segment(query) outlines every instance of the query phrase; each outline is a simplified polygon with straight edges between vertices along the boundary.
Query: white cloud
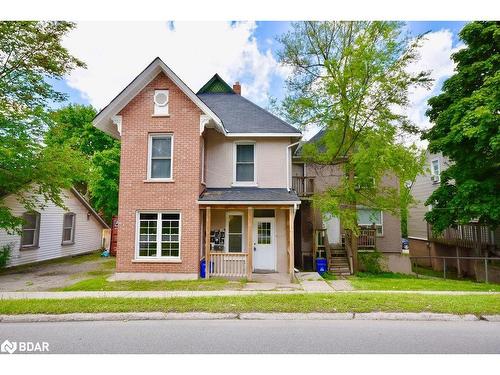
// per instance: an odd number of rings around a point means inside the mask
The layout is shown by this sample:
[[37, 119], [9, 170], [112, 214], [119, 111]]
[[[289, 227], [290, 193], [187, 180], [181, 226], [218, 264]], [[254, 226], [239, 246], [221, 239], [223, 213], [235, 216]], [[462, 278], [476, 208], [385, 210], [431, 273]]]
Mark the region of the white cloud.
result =
[[410, 95], [410, 105], [406, 112], [408, 116], [420, 129], [428, 129], [431, 125], [428, 118], [425, 113], [428, 107], [427, 102], [430, 97], [437, 95], [441, 92], [443, 81], [454, 73], [455, 64], [451, 58], [452, 54], [464, 47], [463, 43], [453, 48], [453, 34], [448, 30], [441, 30], [427, 34], [419, 50], [420, 59], [407, 68], [411, 72], [430, 71], [430, 77], [434, 80], [429, 90], [421, 87], [412, 89]]
[[266, 104], [272, 76], [276, 74], [284, 78], [288, 72], [277, 63], [269, 48], [264, 53], [259, 50], [254, 33], [257, 26], [254, 22], [240, 22], [232, 24], [225, 22], [176, 22], [172, 28], [165, 22], [82, 22], [66, 37], [64, 44], [73, 54], [86, 62], [88, 68], [75, 70], [66, 80], [68, 85], [78, 90], [97, 108], [102, 108], [116, 95], [158, 55], [170, 68], [196, 92], [216, 71], [230, 84], [239, 80], [242, 84], [242, 90], [244, 95], [262, 105]]

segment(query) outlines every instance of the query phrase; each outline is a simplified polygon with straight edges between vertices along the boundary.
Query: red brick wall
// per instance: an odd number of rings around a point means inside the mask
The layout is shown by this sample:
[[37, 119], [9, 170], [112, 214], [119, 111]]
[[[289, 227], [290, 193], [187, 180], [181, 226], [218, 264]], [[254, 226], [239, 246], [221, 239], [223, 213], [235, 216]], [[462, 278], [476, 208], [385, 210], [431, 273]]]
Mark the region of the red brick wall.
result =
[[[117, 253], [117, 272], [161, 272], [198, 273], [200, 237], [199, 228], [199, 210], [196, 202], [200, 191], [200, 142], [199, 125], [201, 110], [167, 77], [162, 72], [140, 92], [122, 111], [121, 159], [119, 203], [119, 219]], [[135, 255], [136, 212], [140, 210], [177, 210], [181, 212], [181, 263], [141, 263], [133, 262]], [[173, 182], [145, 182], [147, 175], [148, 137], [152, 133], [173, 133]], [[169, 89], [169, 117], [152, 117], [154, 104], [153, 97], [155, 89]]]

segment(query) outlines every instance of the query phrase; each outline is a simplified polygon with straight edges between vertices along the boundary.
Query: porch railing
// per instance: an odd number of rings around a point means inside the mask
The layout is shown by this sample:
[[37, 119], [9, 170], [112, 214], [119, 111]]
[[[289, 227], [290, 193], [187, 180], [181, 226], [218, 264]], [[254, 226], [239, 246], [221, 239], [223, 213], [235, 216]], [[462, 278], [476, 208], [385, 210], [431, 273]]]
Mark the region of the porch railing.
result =
[[247, 269], [248, 253], [238, 253], [216, 252], [210, 252], [210, 276], [231, 277], [247, 277]]
[[454, 228], [448, 228], [438, 235], [433, 234], [431, 225], [428, 224], [428, 238], [432, 241], [443, 244], [475, 249], [481, 249], [496, 246], [496, 240], [493, 231], [485, 225], [481, 225], [477, 223], [470, 223], [472, 224], [458, 225]]
[[299, 197], [311, 196], [314, 192], [314, 177], [294, 176], [292, 176], [292, 188]]
[[376, 230], [374, 229], [360, 229], [360, 232], [358, 238], [358, 248], [363, 249], [375, 249], [376, 247]]

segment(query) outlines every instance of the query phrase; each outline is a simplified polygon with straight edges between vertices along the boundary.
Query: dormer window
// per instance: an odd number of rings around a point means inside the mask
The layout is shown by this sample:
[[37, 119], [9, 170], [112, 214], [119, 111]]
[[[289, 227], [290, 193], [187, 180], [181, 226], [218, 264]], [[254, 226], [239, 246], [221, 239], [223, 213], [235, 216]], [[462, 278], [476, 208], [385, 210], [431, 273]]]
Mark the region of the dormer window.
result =
[[156, 116], [168, 116], [169, 114], [169, 109], [168, 105], [169, 101], [169, 91], [165, 89], [160, 89], [162, 90], [155, 90], [154, 97], [154, 111], [153, 115]]

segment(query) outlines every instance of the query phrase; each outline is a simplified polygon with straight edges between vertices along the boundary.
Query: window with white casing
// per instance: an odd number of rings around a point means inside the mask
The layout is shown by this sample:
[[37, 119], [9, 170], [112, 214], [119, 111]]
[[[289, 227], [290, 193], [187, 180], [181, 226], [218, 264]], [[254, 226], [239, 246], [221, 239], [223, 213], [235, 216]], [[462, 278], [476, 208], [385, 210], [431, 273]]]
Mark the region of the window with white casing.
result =
[[63, 217], [63, 227], [62, 240], [62, 244], [72, 244], [74, 243], [75, 233], [75, 225], [76, 215], [73, 213], [66, 213]]
[[238, 212], [228, 213], [226, 217], [227, 239], [227, 246], [226, 250], [229, 252], [234, 252], [241, 253], [243, 250], [243, 214]]
[[181, 214], [178, 212], [139, 212], [137, 218], [137, 233], [136, 258], [141, 259], [180, 259], [181, 223]]
[[363, 228], [370, 229], [375, 225], [377, 236], [383, 236], [383, 215], [382, 211], [365, 208], [357, 208], [357, 215], [358, 225]]
[[252, 185], [256, 183], [255, 174], [255, 143], [249, 142], [239, 142], [235, 144], [235, 156], [234, 179], [235, 183], [239, 185]]
[[40, 224], [40, 214], [37, 212], [28, 212], [23, 215], [24, 223], [22, 228], [21, 241], [21, 248], [31, 248], [38, 247], [39, 240]]
[[148, 159], [148, 179], [153, 180], [172, 180], [172, 173], [173, 167], [172, 163], [173, 147], [173, 134], [153, 134], [149, 136]]
[[431, 161], [431, 174], [433, 178], [433, 182], [437, 184], [440, 180], [440, 166], [439, 159], [435, 159]]
[[168, 116], [169, 114], [169, 91], [165, 89], [160, 89], [162, 90], [155, 90], [154, 95], [154, 111], [153, 115], [156, 116]]

